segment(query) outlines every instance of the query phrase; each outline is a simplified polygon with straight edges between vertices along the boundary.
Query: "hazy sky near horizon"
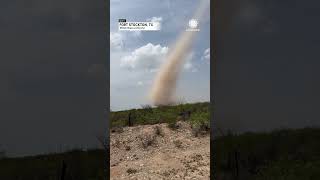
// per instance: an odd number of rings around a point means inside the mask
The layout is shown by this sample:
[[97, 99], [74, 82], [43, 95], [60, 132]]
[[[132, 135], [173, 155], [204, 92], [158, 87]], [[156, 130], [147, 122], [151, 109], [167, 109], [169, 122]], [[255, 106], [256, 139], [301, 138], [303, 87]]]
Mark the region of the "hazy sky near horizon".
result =
[[[188, 25], [188, 21], [192, 18], [193, 12], [198, 5], [198, 1], [188, 0], [164, 0], [160, 1], [156, 0], [129, 0], [123, 1], [115, 0], [111, 0], [110, 6], [111, 10], [110, 15], [110, 75], [111, 110], [118, 110], [135, 108], [141, 105], [150, 103], [147, 97], [157, 71], [163, 62], [164, 58], [169, 52], [180, 33], [184, 32]], [[209, 101], [210, 97], [210, 18], [209, 7], [205, 17], [195, 40], [182, 68], [179, 78], [176, 94], [176, 99], [183, 99], [187, 102], [205, 101]], [[118, 19], [127, 19], [127, 21], [160, 21], [162, 27], [161, 31], [148, 32], [144, 31], [128, 32], [122, 31], [118, 31]]]

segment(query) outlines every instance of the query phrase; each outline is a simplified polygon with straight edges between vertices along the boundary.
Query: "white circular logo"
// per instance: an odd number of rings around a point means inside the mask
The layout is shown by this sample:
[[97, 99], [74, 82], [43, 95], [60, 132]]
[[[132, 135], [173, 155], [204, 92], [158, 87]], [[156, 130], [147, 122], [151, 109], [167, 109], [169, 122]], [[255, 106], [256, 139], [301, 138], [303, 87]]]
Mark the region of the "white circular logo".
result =
[[189, 27], [192, 28], [197, 28], [198, 24], [198, 21], [196, 19], [193, 19], [189, 20]]

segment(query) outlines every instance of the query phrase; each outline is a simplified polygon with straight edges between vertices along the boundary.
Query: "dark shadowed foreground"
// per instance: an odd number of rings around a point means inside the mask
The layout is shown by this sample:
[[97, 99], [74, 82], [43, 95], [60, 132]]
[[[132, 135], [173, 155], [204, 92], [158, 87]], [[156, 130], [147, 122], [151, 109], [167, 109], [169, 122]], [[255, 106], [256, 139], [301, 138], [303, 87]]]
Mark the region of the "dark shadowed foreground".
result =
[[214, 147], [216, 170], [217, 180], [271, 180], [313, 180], [320, 179], [320, 144], [319, 140], [320, 136], [320, 128], [306, 128], [304, 129], [278, 130], [267, 133], [246, 133], [239, 135], [233, 135], [229, 133], [213, 141]]
[[6, 158], [0, 159], [0, 180], [35, 180], [37, 179], [42, 180], [90, 180], [104, 179], [104, 159], [105, 154], [104, 150], [92, 150], [84, 151], [78, 150], [74, 150], [69, 152], [64, 153], [33, 156], [20, 158]]

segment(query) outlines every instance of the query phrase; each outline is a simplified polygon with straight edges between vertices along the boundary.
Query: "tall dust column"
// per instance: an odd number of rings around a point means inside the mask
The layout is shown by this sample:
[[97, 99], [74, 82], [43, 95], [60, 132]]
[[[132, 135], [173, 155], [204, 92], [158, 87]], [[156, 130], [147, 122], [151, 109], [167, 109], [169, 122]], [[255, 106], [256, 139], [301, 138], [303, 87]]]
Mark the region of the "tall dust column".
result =
[[[154, 105], [165, 105], [170, 104], [173, 100], [173, 95], [176, 88], [177, 81], [178, 75], [192, 44], [192, 42], [197, 32], [198, 31], [184, 31], [180, 36], [172, 49], [169, 54], [166, 58], [164, 63], [160, 69], [160, 70], [156, 76], [154, 83], [151, 90], [150, 95], [151, 100]], [[197, 19], [199, 23], [205, 12], [207, 7], [209, 7], [209, 0], [203, 0], [200, 4], [193, 17], [193, 19]]]

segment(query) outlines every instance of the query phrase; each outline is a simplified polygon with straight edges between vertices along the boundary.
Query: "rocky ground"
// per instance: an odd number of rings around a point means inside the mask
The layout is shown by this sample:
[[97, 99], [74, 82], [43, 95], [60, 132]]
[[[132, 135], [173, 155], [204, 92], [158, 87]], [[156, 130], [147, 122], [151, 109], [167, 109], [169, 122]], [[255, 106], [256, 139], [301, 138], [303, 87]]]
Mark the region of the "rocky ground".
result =
[[113, 129], [110, 136], [110, 162], [111, 180], [131, 179], [134, 180], [161, 180], [165, 179], [172, 180], [210, 180], [210, 134], [202, 134], [196, 137], [188, 123], [179, 121], [176, 129], [169, 128], [167, 124], [145, 125]]

